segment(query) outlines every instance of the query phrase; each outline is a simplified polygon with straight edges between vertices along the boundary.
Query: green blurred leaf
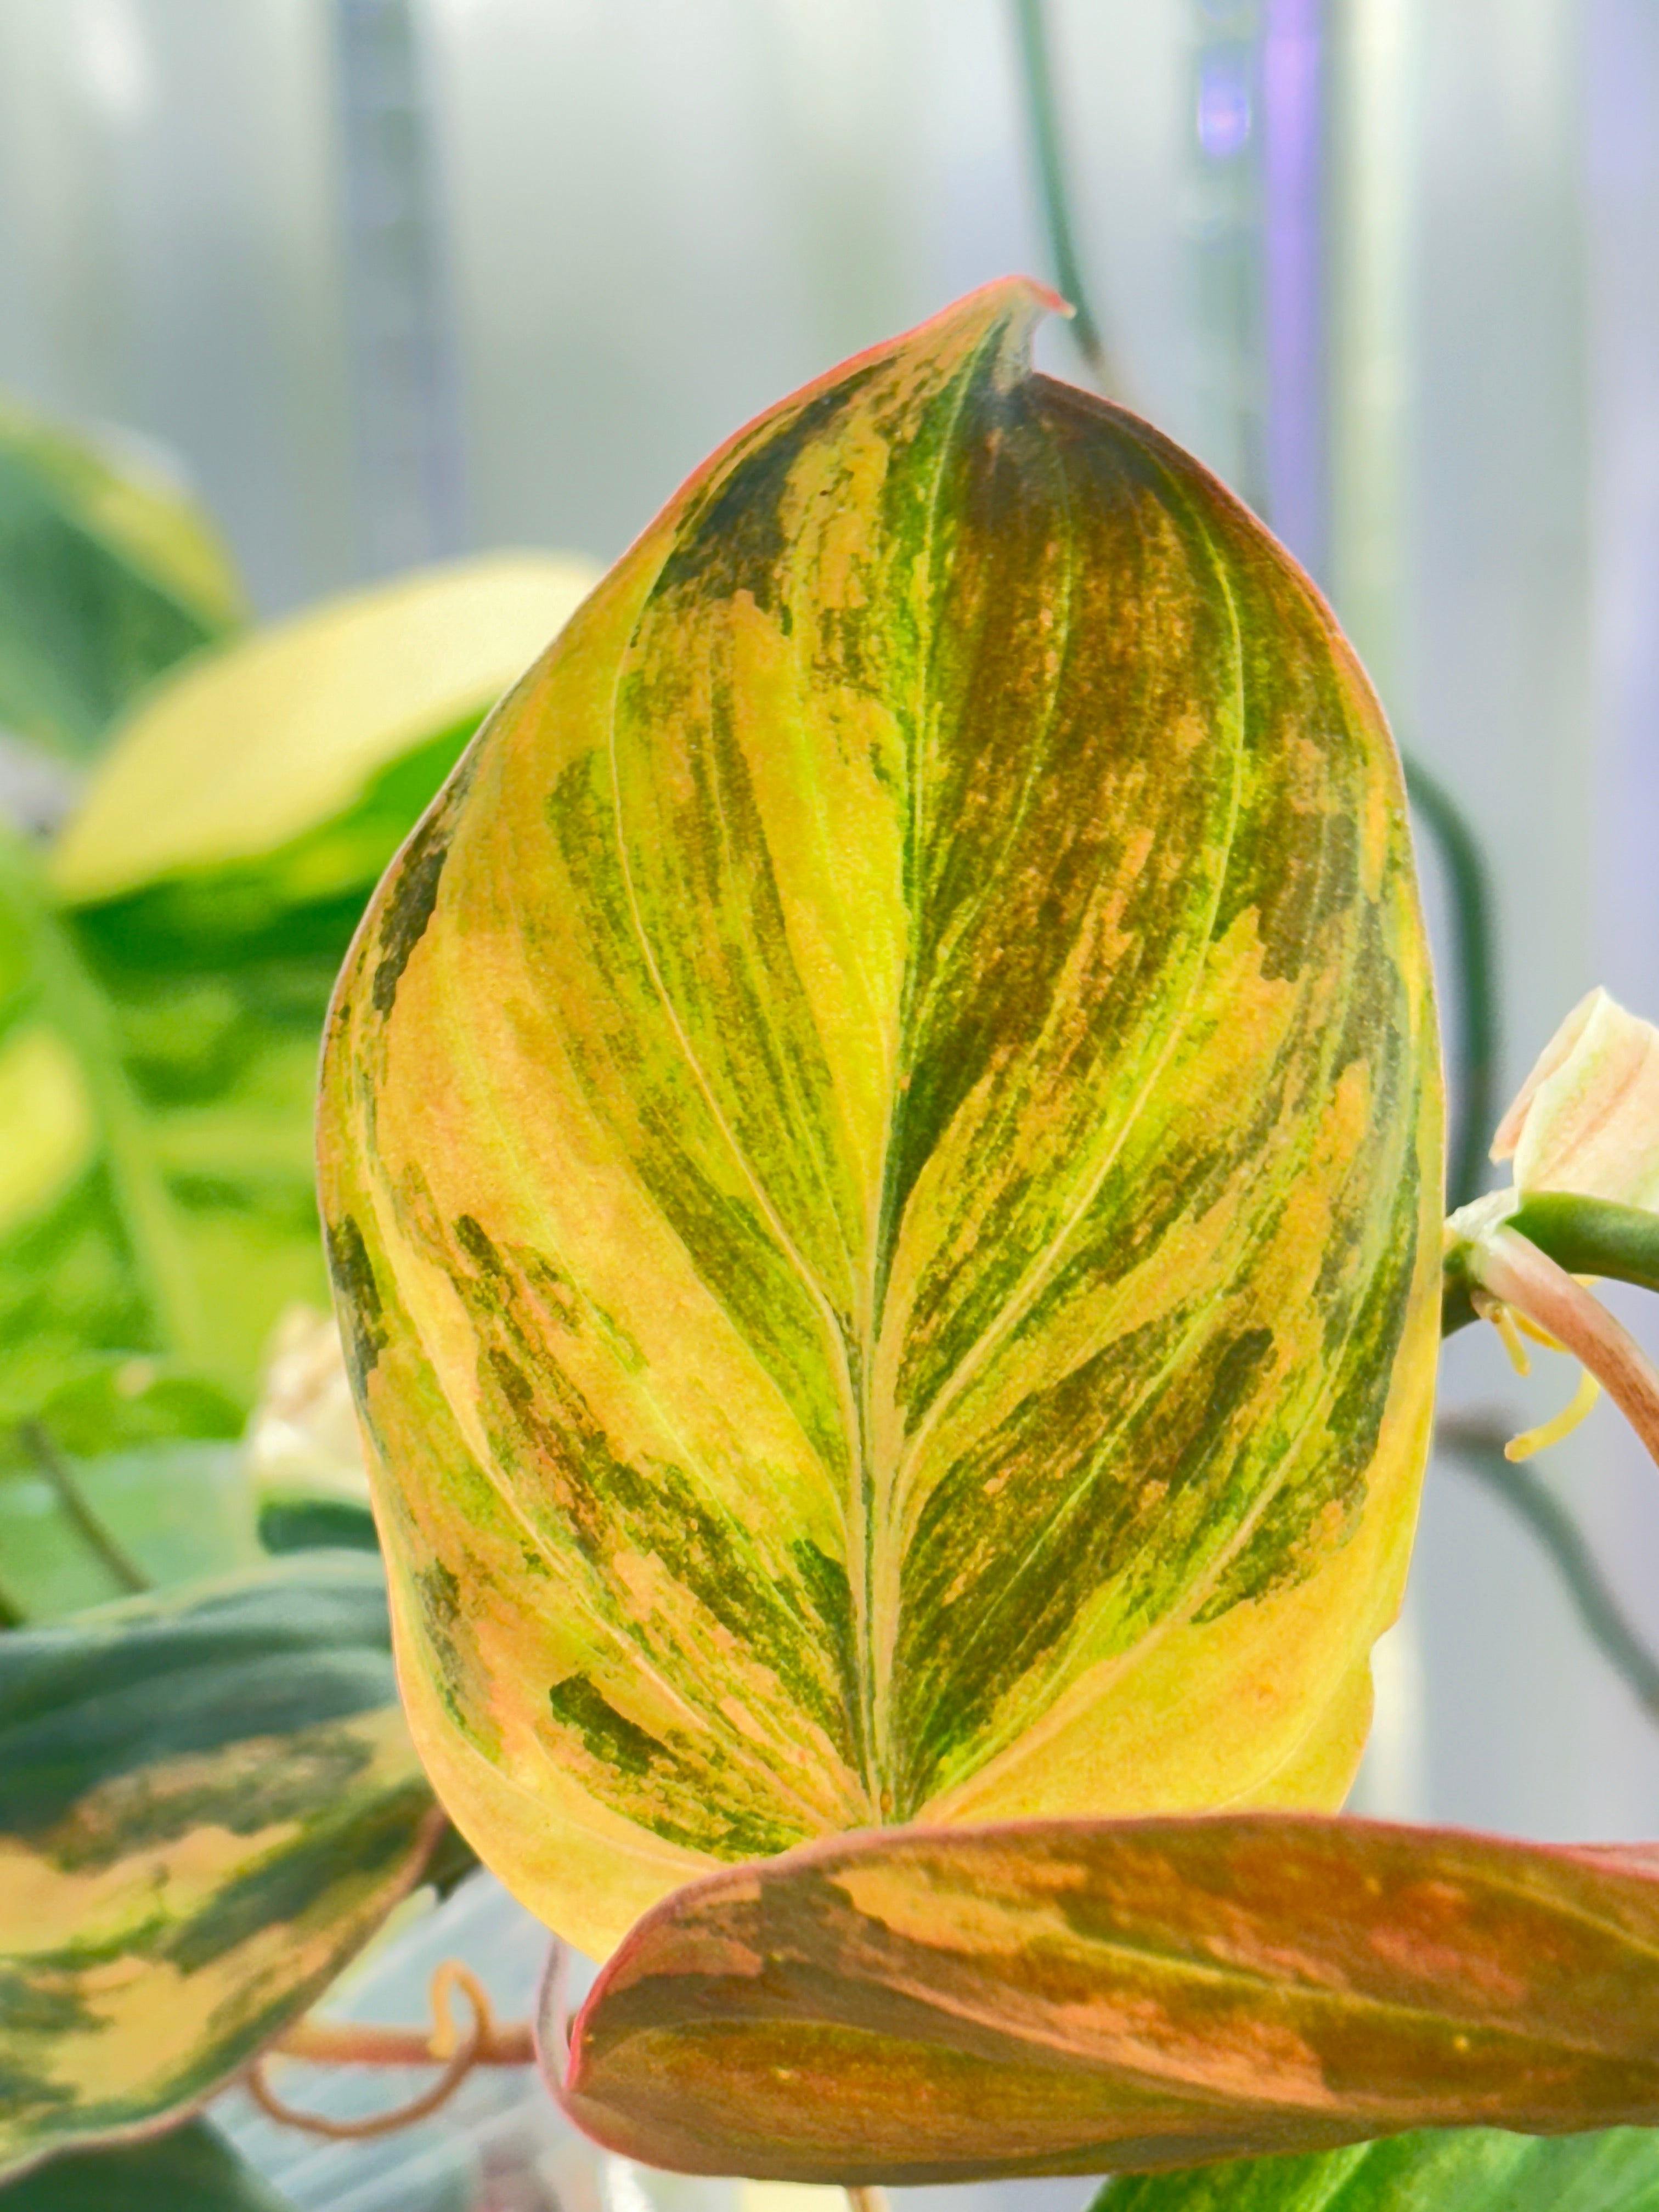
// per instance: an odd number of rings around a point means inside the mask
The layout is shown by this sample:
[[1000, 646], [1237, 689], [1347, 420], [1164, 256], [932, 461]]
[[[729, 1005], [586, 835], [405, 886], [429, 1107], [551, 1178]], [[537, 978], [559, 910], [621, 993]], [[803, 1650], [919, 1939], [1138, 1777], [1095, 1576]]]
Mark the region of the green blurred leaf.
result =
[[290, 2200], [280, 2195], [207, 2122], [193, 2120], [148, 2140], [61, 2154], [0, 2186], [0, 2212], [289, 2212]]
[[381, 1572], [371, 1559], [309, 1557], [227, 1583], [111, 1606], [62, 1625], [0, 1637], [0, 2168], [135, 2127], [200, 2101], [315, 1999], [416, 1878], [434, 1838], [437, 1818], [397, 1705]]
[[1559, 2139], [1533, 2138], [1493, 2129], [1415, 2133], [1308, 2157], [1233, 2161], [1155, 2177], [1123, 2179], [1109, 2183], [1095, 2199], [1090, 2212], [1659, 2212], [1659, 2132], [1625, 2128]]
[[[80, 1461], [64, 1457], [70, 1479], [107, 1542], [145, 1583], [158, 1589], [258, 1565], [264, 1554], [241, 1449], [233, 1443], [181, 1443]], [[129, 1584], [65, 1507], [59, 1486], [39, 1467], [0, 1474], [0, 1599], [14, 1616], [37, 1622], [60, 1619], [124, 1594]]]
[[268, 1553], [277, 1554], [318, 1549], [379, 1550], [378, 1536], [370, 1509], [334, 1498], [275, 1498], [261, 1504], [257, 1516], [259, 1541]]
[[199, 1367], [209, 1343], [201, 1288], [154, 1136], [124, 1066], [113, 1013], [45, 901], [29, 855], [13, 841], [0, 836], [0, 1406], [14, 1419], [84, 1370], [88, 1352], [167, 1351]]
[[242, 593], [228, 555], [202, 511], [150, 463], [65, 431], [9, 403], [0, 404], [0, 724], [59, 754], [88, 757], [120, 710], [156, 675], [239, 623], [246, 615]]
[[214, 1384], [149, 1357], [88, 1355], [77, 1370], [39, 1400], [0, 1405], [0, 1613], [11, 1622], [56, 1619], [137, 1589], [165, 1586], [257, 1564], [262, 1556], [238, 1404]]
[[153, 1158], [173, 1210], [196, 1302], [195, 1361], [224, 1379], [246, 1404], [251, 1398], [269, 1335], [283, 1310], [294, 1304], [327, 1306], [328, 1294], [316, 1211], [312, 1140], [319, 1043], [337, 957], [353, 924], [346, 917], [338, 946], [312, 957], [229, 964], [220, 973], [138, 967], [124, 957], [119, 927], [80, 926], [76, 935], [112, 1010], [128, 1079], [143, 1110]]
[[373, 883], [430, 799], [483, 714], [570, 613], [592, 580], [585, 563], [514, 555], [463, 564], [330, 603], [198, 661], [143, 703], [94, 777], [51, 864], [77, 946], [112, 1010], [126, 1075], [146, 1114], [155, 1164], [173, 1210], [196, 1304], [195, 1358], [247, 1397], [276, 1317], [295, 1303], [328, 1305], [313, 1193], [313, 1125], [319, 1039], [334, 977]]
[[[1548, 2135], [1659, 2124], [1659, 1846], [1557, 1846], [1311, 1815], [1256, 1814], [872, 1832], [733, 1869], [678, 1892], [635, 1927], [606, 1966], [577, 2019], [560, 2099], [573, 2118], [606, 2147], [653, 2166], [806, 2182], [921, 2184], [1047, 2173], [1152, 2171], [1238, 2155], [1305, 2154], [1422, 2127], [1498, 2126]], [[560, 2047], [551, 2002], [540, 2047]]]
[[[241, 1434], [242, 1407], [216, 1383], [151, 1357], [88, 1354], [46, 1396], [21, 1405], [0, 1403], [0, 1425], [34, 1417], [45, 1425], [61, 1449], [76, 1457], [87, 1459], [161, 1443], [233, 1438]], [[0, 1468], [28, 1464], [30, 1456], [11, 1432], [0, 1427]]]

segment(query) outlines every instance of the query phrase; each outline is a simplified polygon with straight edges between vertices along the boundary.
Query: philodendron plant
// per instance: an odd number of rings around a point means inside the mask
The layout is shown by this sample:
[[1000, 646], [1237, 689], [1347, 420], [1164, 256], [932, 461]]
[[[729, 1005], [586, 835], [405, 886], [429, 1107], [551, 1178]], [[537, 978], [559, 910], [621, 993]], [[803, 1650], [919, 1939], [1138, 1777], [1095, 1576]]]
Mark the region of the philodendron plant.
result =
[[[1595, 993], [1563, 1025], [1497, 1133], [1513, 1187], [1466, 1205], [1481, 1087], [1459, 1050], [1458, 1211], [1443, 1228], [1435, 1030], [1394, 753], [1366, 684], [1308, 583], [1236, 501], [1145, 424], [1027, 371], [1036, 288], [1004, 284], [813, 386], [719, 453], [600, 588], [580, 562], [496, 556], [249, 629], [207, 520], [149, 478], [0, 410], [0, 692], [21, 702], [9, 754], [75, 808], [56, 836], [0, 839], [0, 2212], [276, 2201], [193, 2109], [237, 2076], [280, 2118], [286, 2057], [438, 2067], [373, 2133], [434, 2110], [475, 2063], [523, 2064], [533, 2024], [497, 2022], [463, 1961], [440, 1969], [431, 2032], [331, 2017], [335, 1981], [414, 1886], [441, 1889], [470, 1863], [428, 1784], [521, 1898], [605, 1966], [573, 2031], [550, 1980], [539, 2039], [555, 2093], [592, 2136], [656, 2165], [840, 2181], [1212, 2163], [1109, 2185], [1126, 2212], [1247, 2206], [1637, 2212], [1658, 2193], [1658, 2119], [1653, 1854], [1540, 1848], [1334, 1819], [1366, 1731], [1370, 1643], [1398, 1602], [1426, 1443], [1436, 1335], [1480, 1317], [1577, 1354], [1586, 1376], [1565, 1413], [1507, 1448], [1539, 1449], [1606, 1387], [1659, 1454], [1659, 1379], [1582, 1277], [1659, 1282], [1659, 1033]], [[307, 1137], [323, 1004], [364, 898], [459, 759], [373, 905], [340, 988], [326, 1068], [324, 1200], [389, 1570], [406, 1725], [338, 1333], [302, 1302], [321, 1274]], [[1442, 1422], [1440, 1437], [1544, 1530], [1601, 1647], [1659, 1711], [1659, 1668], [1602, 1595], [1571, 1524], [1479, 1424]], [[568, 630], [468, 745], [491, 700], [584, 598]]]
[[[319, 1162], [327, 1246], [371, 1467], [406, 1713], [437, 1794], [481, 1856], [560, 1938], [609, 1961], [568, 2038], [550, 1984], [540, 2050], [556, 2094], [597, 2139], [659, 2166], [850, 2184], [1159, 2167], [1476, 2123], [1544, 2133], [1659, 2121], [1659, 1852], [1540, 1847], [1336, 1819], [1369, 1726], [1370, 1646], [1398, 1608], [1426, 1454], [1442, 1319], [1510, 1318], [1569, 1265], [1656, 1279], [1650, 1192], [1516, 1193], [1442, 1231], [1442, 1090], [1430, 975], [1396, 757], [1370, 685], [1316, 591], [1272, 537], [1202, 468], [1144, 422], [1030, 370], [1029, 333], [1052, 295], [1010, 280], [832, 373], [745, 428], [690, 479], [495, 714], [380, 885], [341, 977], [325, 1049]], [[1538, 1317], [1639, 1409], [1645, 1382], [1579, 1286]]]

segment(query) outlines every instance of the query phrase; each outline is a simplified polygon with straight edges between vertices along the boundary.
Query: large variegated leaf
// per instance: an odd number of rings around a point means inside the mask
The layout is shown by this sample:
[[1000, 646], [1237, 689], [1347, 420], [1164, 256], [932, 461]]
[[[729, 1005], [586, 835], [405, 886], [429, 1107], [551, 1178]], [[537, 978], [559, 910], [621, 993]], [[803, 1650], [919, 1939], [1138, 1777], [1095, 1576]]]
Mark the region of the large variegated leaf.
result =
[[1097, 2198], [1090, 2212], [1659, 2212], [1659, 2131], [1621, 2129], [1558, 2139], [1531, 2138], [1499, 2130], [1474, 2129], [1417, 2133], [1307, 2157], [1227, 2161], [1186, 2172], [1110, 2182]]
[[[1421, 2127], [1485, 2126], [1543, 2135], [1659, 2122], [1659, 1847], [1555, 1847], [1306, 1815], [1260, 1814], [1108, 1823], [1037, 1823], [850, 1838], [715, 1875], [668, 1900], [629, 1935], [577, 2018], [562, 2100], [588, 2133], [629, 2156], [666, 2168], [811, 2181], [925, 2183], [1002, 2175], [1158, 2169], [1249, 2153], [1312, 2150]], [[541, 2046], [557, 2065], [557, 2020], [544, 2019]]]
[[234, 1583], [137, 1600], [0, 1638], [0, 2170], [28, 2162], [61, 2146], [131, 2133], [200, 2101], [318, 1996], [415, 1879], [434, 1838], [434, 1809], [396, 1705], [381, 1575], [374, 1561], [311, 1559]]
[[0, 404], [0, 726], [71, 757], [88, 755], [137, 691], [172, 664], [233, 628], [246, 614], [240, 586], [216, 533], [195, 504], [147, 456], [78, 437], [7, 402]]
[[406, 1692], [422, 1755], [461, 1826], [521, 1898], [586, 1948], [607, 1948], [641, 1908], [703, 1868], [872, 1822], [1339, 1799], [1368, 1723], [1370, 1644], [1395, 1608], [1416, 1506], [1435, 1351], [1442, 1107], [1429, 988], [1395, 761], [1372, 695], [1306, 579], [1220, 485], [1149, 427], [1027, 368], [1035, 288], [1010, 281], [783, 403], [715, 455], [638, 542], [494, 719], [384, 883], [343, 979], [325, 1070], [321, 1165], [333, 1266], [374, 1450]]

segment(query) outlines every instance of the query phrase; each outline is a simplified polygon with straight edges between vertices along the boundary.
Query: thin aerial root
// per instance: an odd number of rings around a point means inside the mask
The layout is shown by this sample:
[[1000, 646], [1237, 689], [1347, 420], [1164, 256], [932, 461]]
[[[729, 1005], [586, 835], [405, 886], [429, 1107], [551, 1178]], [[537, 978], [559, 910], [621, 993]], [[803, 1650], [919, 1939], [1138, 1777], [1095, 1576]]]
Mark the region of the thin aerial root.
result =
[[[248, 2069], [245, 2080], [255, 2101], [270, 2118], [331, 2140], [365, 2140], [389, 2134], [429, 2117], [448, 2100], [478, 2064], [525, 2064], [533, 2060], [533, 2041], [528, 2022], [498, 2026], [487, 1993], [475, 1974], [460, 1961], [441, 1961], [430, 1979], [433, 2025], [428, 2033], [346, 2022], [299, 2021]], [[438, 2080], [415, 2099], [386, 2112], [355, 2119], [338, 2119], [293, 2107], [271, 2087], [265, 2069], [272, 2055], [324, 2064], [443, 2065]], [[474, 2014], [471, 2029], [463, 2036], [454, 2017], [453, 1994], [459, 1988]]]
[[477, 2057], [476, 2030], [450, 2059], [437, 2081], [419, 2096], [385, 2113], [348, 2120], [302, 2111], [288, 2104], [271, 2089], [264, 2074], [267, 2055], [262, 2054], [248, 2070], [246, 2081], [255, 2101], [270, 2118], [332, 2141], [367, 2140], [398, 2131], [432, 2115], [450, 2099], [472, 2069]]
[[1512, 1438], [1504, 1447], [1505, 1457], [1512, 1462], [1521, 1462], [1562, 1440], [1577, 1428], [1599, 1400], [1602, 1387], [1592, 1373], [1583, 1370], [1577, 1388], [1568, 1405], [1549, 1420]]
[[1501, 1300], [1477, 1288], [1472, 1294], [1472, 1302], [1477, 1313], [1495, 1328], [1516, 1373], [1524, 1378], [1531, 1373], [1531, 1363], [1515, 1316]]

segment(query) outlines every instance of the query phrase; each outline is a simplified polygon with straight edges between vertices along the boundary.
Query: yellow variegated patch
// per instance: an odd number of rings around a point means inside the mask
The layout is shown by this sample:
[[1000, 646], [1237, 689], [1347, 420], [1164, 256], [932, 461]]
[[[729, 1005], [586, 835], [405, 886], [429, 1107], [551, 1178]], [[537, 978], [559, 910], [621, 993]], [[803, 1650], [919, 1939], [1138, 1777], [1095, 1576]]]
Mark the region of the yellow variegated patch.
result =
[[872, 1823], [1340, 1800], [1366, 1731], [1370, 1643], [1397, 1606], [1424, 1456], [1436, 1345], [1442, 1103], [1429, 980], [1395, 759], [1373, 696], [1322, 602], [1279, 546], [1198, 465], [1136, 418], [1029, 371], [1028, 331], [1046, 295], [1010, 281], [858, 360], [759, 419], [694, 477], [497, 712], [382, 884], [341, 982], [326, 1058], [320, 1158], [332, 1264], [372, 1450], [405, 1697], [428, 1771], [482, 1855], [560, 1931], [599, 1951], [652, 1899], [706, 1868]]
[[203, 2100], [321, 1992], [416, 1878], [434, 1838], [434, 1812], [392, 1692], [376, 1563], [329, 1560], [268, 1569], [236, 1583], [131, 1601], [0, 1640], [0, 2172], [68, 2144], [128, 2135]]

